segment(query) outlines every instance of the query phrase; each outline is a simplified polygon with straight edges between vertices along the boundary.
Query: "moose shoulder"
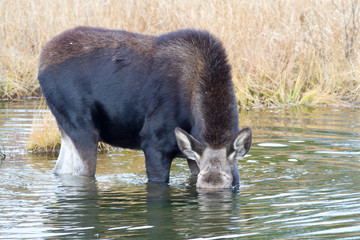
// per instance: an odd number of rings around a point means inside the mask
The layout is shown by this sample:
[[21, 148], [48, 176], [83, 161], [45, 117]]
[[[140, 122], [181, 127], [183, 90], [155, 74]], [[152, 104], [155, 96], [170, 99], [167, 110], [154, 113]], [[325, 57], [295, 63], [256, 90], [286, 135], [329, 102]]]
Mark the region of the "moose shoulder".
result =
[[68, 174], [90, 176], [96, 175], [97, 145], [99, 141], [126, 148], [140, 149], [144, 151], [148, 180], [156, 182], [168, 182], [172, 159], [178, 156], [186, 157], [192, 174], [198, 175], [197, 186], [205, 188], [228, 188], [238, 184], [239, 178], [237, 163], [250, 149], [252, 136], [250, 127], [239, 131], [238, 124], [238, 111], [231, 76], [231, 69], [224, 49], [220, 41], [206, 31], [182, 30], [158, 36], [142, 35], [129, 32], [87, 27], [77, 27], [55, 37], [44, 46], [40, 58], [38, 78], [46, 101], [57, 121], [61, 134], [61, 148], [54, 171], [57, 174]]

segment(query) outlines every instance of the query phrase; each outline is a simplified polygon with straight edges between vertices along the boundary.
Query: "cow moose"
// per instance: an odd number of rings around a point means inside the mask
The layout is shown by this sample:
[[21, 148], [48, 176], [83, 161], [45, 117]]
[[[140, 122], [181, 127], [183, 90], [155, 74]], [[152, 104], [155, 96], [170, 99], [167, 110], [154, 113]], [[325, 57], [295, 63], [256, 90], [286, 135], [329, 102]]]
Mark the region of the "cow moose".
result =
[[54, 170], [54, 174], [67, 174], [87, 176], [95, 176], [97, 157], [97, 147], [99, 140], [118, 147], [144, 150], [147, 176], [149, 182], [169, 182], [169, 174], [172, 161], [174, 157], [186, 157], [192, 175], [198, 176], [196, 186], [200, 188], [230, 188], [239, 184], [239, 176], [237, 162], [250, 150], [252, 138], [251, 128], [245, 128], [239, 131], [238, 108], [233, 86], [230, 66], [222, 43], [215, 37], [206, 31], [189, 29], [181, 30], [158, 36], [140, 34], [124, 31], [81, 26], [66, 31], [56, 36], [45, 45], [40, 56], [38, 77], [42, 92], [50, 109], [54, 115], [61, 133], [61, 148]]

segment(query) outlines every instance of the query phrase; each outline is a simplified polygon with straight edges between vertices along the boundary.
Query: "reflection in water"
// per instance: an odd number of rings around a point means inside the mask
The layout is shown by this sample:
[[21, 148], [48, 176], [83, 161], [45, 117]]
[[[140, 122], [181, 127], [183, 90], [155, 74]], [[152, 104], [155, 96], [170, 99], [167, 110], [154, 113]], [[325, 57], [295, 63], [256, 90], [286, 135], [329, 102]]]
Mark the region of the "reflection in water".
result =
[[57, 156], [28, 154], [22, 150], [32, 124], [32, 119], [37, 107], [28, 103], [2, 103], [0, 123], [1, 144], [8, 157], [0, 163], [0, 239], [52, 238], [61, 239], [119, 239], [123, 238], [142, 239], [331, 239], [360, 239], [360, 113], [358, 109], [342, 108], [323, 108], [255, 109], [240, 114], [241, 126], [251, 126], [254, 131], [254, 142], [251, 151], [239, 165], [241, 183], [239, 189], [214, 192], [195, 189], [196, 179], [189, 178], [190, 173], [185, 160], [175, 160], [172, 167], [170, 185], [147, 183], [143, 154], [137, 151], [119, 150], [99, 155], [97, 178], [62, 176], [53, 176], [52, 171]]
[[[44, 223], [58, 236], [81, 236], [85, 238], [113, 238], [132, 237], [136, 239], [174, 239], [191, 238], [195, 236], [211, 237], [215, 231], [222, 236], [227, 235], [230, 229], [239, 227], [237, 223], [232, 221], [240, 212], [238, 190], [226, 190], [215, 192], [211, 192], [203, 190], [197, 191], [195, 185], [190, 185], [184, 189], [180, 189], [163, 184], [149, 183], [142, 185], [132, 186], [132, 191], [127, 188], [116, 188], [103, 192], [99, 191], [96, 182], [93, 178], [62, 176], [57, 178], [58, 183], [55, 202], [48, 206], [45, 212], [51, 217]], [[242, 236], [239, 230], [236, 236]]]
[[[198, 202], [198, 212], [197, 216], [193, 220], [197, 223], [194, 225], [193, 232], [198, 231], [198, 236], [207, 237], [212, 237], [215, 231], [219, 236], [223, 236], [228, 235], [230, 229], [235, 230], [238, 225], [231, 222], [232, 218], [239, 215], [240, 208], [239, 207], [239, 198], [237, 190], [220, 190], [215, 192], [203, 189], [199, 189]], [[240, 230], [236, 230], [232, 234], [240, 235]]]
[[98, 193], [97, 185], [95, 178], [89, 177], [73, 176], [65, 174], [55, 177], [58, 183], [56, 194], [56, 202], [55, 202], [47, 207], [46, 213], [50, 214], [49, 221], [45, 223], [51, 225], [55, 230], [54, 232], [63, 235], [83, 235], [85, 231], [87, 236], [95, 237], [97, 235], [95, 227], [99, 225], [99, 216]]
[[146, 188], [146, 219], [147, 225], [152, 227], [148, 231], [148, 236], [152, 239], [160, 239], [164, 236], [168, 236], [168, 239], [173, 239], [177, 236], [176, 232], [173, 228], [174, 224], [174, 220], [173, 213], [171, 194], [171, 188], [166, 185], [168, 184], [147, 183]]

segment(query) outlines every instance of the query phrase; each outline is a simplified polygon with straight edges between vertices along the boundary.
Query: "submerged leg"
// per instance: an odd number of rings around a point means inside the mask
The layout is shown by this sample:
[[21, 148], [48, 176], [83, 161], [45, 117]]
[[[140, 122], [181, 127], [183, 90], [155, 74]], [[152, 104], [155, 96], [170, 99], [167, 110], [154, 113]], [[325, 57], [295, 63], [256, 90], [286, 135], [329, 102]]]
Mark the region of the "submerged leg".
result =
[[147, 177], [149, 182], [163, 182], [168, 183], [169, 181], [169, 177], [172, 160], [172, 158], [171, 158], [165, 154], [153, 148], [148, 148], [144, 150], [145, 156]]
[[60, 153], [57, 160], [56, 165], [54, 169], [54, 173], [59, 174], [67, 174], [87, 176], [94, 176], [96, 171], [97, 151], [97, 141], [94, 140], [94, 138], [89, 138], [88, 134], [83, 134], [81, 140], [79, 139], [75, 141], [68, 136], [64, 131], [61, 131], [61, 144]]

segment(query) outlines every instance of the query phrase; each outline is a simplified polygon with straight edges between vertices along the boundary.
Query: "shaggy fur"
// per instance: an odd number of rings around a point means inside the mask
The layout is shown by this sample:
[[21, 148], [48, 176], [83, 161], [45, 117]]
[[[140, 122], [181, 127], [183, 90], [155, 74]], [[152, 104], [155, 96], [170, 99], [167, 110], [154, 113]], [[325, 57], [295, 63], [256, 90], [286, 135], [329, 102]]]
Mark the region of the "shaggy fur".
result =
[[[45, 45], [40, 57], [39, 70], [39, 81], [46, 100], [63, 134], [64, 141], [71, 143], [72, 149], [79, 155], [78, 160], [95, 161], [86, 165], [96, 166], [96, 147], [99, 140], [117, 146], [144, 150], [146, 160], [146, 165], [149, 181], [157, 181], [168, 182], [172, 158], [182, 155], [178, 147], [174, 132], [175, 127], [182, 128], [207, 147], [218, 149], [227, 147], [239, 131], [237, 105], [231, 78], [231, 69], [224, 48], [219, 40], [206, 31], [182, 30], [158, 36], [144, 35], [121, 31], [89, 27], [79, 27], [69, 30], [55, 37]], [[82, 173], [80, 169], [72, 174], [85, 175], [95, 175], [94, 167], [90, 167]], [[196, 174], [199, 170], [193, 161], [188, 161], [192, 172]], [[69, 172], [69, 168], [56, 168], [65, 169]]]
[[108, 48], [114, 49], [123, 48], [132, 49], [138, 53], [143, 54], [153, 53], [152, 44], [155, 37], [150, 35], [143, 35], [124, 31], [112, 30], [110, 31], [106, 29], [81, 26], [66, 31], [55, 37], [44, 46], [40, 56], [39, 69], [41, 71], [52, 65], [59, 64], [71, 58], [78, 57], [90, 52], [101, 49]]
[[231, 68], [229, 64], [225, 50], [218, 39], [205, 31], [186, 30], [186, 31], [172, 33], [159, 37], [158, 43], [160, 46], [159, 56], [177, 60], [170, 69], [179, 69], [181, 73], [180, 79], [180, 85], [189, 97], [193, 116], [195, 120], [196, 131], [191, 131], [194, 136], [199, 135], [201, 141], [205, 142], [209, 147], [216, 148], [224, 147], [234, 136], [237, 132], [238, 120], [238, 111], [231, 74]]

